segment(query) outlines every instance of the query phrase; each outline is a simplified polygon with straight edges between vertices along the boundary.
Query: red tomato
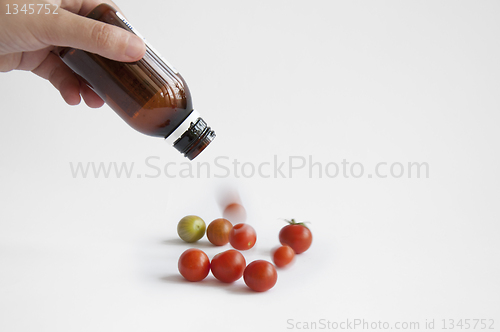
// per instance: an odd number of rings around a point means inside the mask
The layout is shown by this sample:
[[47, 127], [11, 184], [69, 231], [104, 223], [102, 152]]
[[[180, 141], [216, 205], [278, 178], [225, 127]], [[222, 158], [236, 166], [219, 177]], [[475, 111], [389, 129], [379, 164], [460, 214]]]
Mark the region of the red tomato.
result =
[[274, 265], [267, 261], [263, 260], [257, 260], [252, 262], [245, 268], [243, 276], [244, 277], [244, 281], [249, 288], [257, 292], [261, 292], [266, 291], [270, 289], [276, 284], [277, 280], [277, 273]]
[[245, 222], [246, 220], [246, 211], [244, 207], [241, 204], [237, 203], [229, 203], [225, 208], [223, 212], [223, 217], [231, 221], [238, 223]]
[[233, 249], [228, 250], [214, 256], [211, 262], [211, 270], [214, 277], [223, 282], [227, 283], [231, 283], [241, 278], [246, 266], [246, 262], [244, 256], [240, 252]]
[[221, 246], [227, 244], [229, 241], [229, 234], [233, 226], [228, 220], [223, 218], [219, 218], [212, 221], [207, 228], [207, 237], [209, 241], [213, 244], [217, 246]]
[[198, 249], [192, 248], [183, 252], [179, 259], [178, 264], [178, 268], [181, 275], [186, 279], [190, 281], [200, 281], [204, 279], [208, 274], [210, 270], [210, 262], [208, 256], [202, 251]]
[[291, 247], [295, 252], [297, 254], [303, 253], [305, 251], [309, 248], [312, 242], [312, 234], [310, 230], [302, 223], [298, 223], [292, 218], [288, 225], [282, 228], [279, 234], [279, 240], [282, 245], [287, 245]]
[[244, 223], [241, 223], [234, 226], [231, 230], [229, 236], [229, 241], [232, 246], [236, 249], [241, 250], [247, 250], [251, 248], [255, 245], [256, 239], [256, 233], [252, 226]]
[[287, 244], [276, 249], [273, 254], [273, 260], [276, 266], [279, 267], [283, 267], [291, 263], [293, 260], [295, 256], [295, 251], [289, 246]]

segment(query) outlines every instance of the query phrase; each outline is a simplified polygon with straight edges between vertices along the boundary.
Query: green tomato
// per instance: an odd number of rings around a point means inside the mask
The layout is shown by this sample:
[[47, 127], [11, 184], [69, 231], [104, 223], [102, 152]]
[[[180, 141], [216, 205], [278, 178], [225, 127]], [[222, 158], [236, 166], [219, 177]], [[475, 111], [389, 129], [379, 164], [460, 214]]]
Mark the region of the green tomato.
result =
[[190, 215], [181, 219], [178, 224], [177, 229], [178, 234], [180, 238], [186, 242], [190, 243], [195, 242], [199, 240], [204, 236], [206, 228], [206, 224], [199, 216]]

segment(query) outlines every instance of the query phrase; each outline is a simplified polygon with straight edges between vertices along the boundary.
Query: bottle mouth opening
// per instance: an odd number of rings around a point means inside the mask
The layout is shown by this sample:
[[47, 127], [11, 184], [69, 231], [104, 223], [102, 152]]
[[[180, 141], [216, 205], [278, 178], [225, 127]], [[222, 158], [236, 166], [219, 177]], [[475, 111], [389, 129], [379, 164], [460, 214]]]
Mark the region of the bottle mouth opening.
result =
[[216, 136], [215, 132], [210, 128], [202, 118], [198, 117], [195, 122], [191, 122], [189, 127], [173, 144], [174, 147], [186, 157], [191, 160], [192, 160], [202, 152], [213, 140]]

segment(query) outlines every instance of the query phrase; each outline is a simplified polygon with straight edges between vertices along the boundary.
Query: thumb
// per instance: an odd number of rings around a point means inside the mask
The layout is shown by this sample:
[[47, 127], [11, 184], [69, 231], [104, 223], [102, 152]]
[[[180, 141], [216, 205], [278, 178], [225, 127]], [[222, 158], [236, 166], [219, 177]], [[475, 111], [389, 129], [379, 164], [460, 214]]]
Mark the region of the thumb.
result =
[[122, 28], [91, 19], [60, 9], [58, 15], [52, 15], [46, 20], [43, 29], [38, 29], [38, 38], [45, 43], [49, 45], [64, 46], [80, 49], [94, 53], [113, 60], [127, 62], [136, 61], [142, 58], [146, 50], [145, 44], [141, 38], [130, 32]]

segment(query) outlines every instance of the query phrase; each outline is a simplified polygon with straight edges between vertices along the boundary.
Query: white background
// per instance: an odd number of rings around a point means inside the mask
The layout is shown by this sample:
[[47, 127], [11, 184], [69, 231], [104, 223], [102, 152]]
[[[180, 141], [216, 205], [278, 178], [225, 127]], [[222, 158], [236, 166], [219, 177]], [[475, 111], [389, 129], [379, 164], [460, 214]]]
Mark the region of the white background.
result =
[[[152, 155], [159, 168], [172, 161], [180, 171], [187, 160], [161, 140], [136, 133], [106, 106], [96, 110], [67, 106], [50, 84], [26, 71], [1, 74], [0, 170], [0, 331], [283, 331], [312, 322], [343, 322], [363, 319], [368, 322], [419, 322], [421, 331], [434, 319], [436, 331], [443, 328], [443, 319], [482, 319], [500, 331], [499, 153], [500, 103], [500, 2], [494, 1], [167, 1], [118, 2], [132, 24], [180, 71], [190, 86], [195, 107], [218, 133], [215, 141], [196, 161], [210, 163], [212, 174], [191, 178], [159, 176], [144, 161]], [[216, 195], [229, 187], [238, 190], [259, 238], [255, 248], [244, 254], [248, 261], [259, 258], [268, 259], [285, 217], [308, 220], [315, 239], [310, 250], [299, 256], [291, 268], [279, 271], [278, 285], [266, 293], [248, 292], [242, 280], [225, 286], [210, 276], [201, 283], [184, 282], [177, 273], [177, 257], [190, 246], [177, 240], [176, 224], [183, 215], [198, 214], [208, 222], [221, 215]], [[291, 155], [322, 164], [361, 163], [365, 171], [362, 177], [344, 176], [318, 178], [318, 165], [309, 178], [308, 164], [288, 177], [288, 164], [282, 167], [286, 177], [271, 172], [274, 157], [285, 163]], [[132, 177], [72, 177], [70, 163], [135, 163]], [[231, 176], [217, 179], [214, 159], [220, 156], [231, 168], [233, 160], [254, 165], [270, 162], [269, 177], [244, 177], [231, 171]], [[386, 162], [385, 175], [392, 163], [427, 162], [430, 175], [377, 178], [372, 171], [378, 162]], [[205, 237], [198, 245], [211, 257], [224, 249], [211, 247]]]

